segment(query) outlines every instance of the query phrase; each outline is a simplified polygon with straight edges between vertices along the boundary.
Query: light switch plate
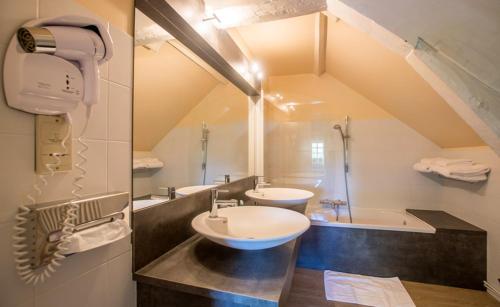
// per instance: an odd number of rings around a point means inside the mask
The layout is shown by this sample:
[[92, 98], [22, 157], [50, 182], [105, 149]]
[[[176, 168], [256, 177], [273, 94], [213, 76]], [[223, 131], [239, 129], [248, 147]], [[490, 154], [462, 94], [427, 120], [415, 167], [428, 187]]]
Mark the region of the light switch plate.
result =
[[[36, 174], [50, 174], [49, 166], [56, 172], [69, 171], [72, 169], [72, 143], [71, 130], [64, 148], [62, 143], [64, 138], [68, 133], [68, 129], [72, 130], [72, 128], [67, 119], [61, 115], [52, 116], [44, 115], [36, 115]], [[60, 159], [59, 164], [55, 155], [57, 155]]]

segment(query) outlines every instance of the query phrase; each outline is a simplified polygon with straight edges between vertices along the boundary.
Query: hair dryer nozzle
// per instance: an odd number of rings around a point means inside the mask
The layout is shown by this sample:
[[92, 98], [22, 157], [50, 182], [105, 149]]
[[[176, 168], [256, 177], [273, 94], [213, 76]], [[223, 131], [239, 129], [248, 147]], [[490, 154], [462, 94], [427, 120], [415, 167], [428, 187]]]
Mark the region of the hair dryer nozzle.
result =
[[34, 27], [21, 27], [17, 32], [17, 38], [20, 45], [26, 53], [47, 53], [51, 54], [55, 53], [56, 49], [56, 42], [54, 37], [50, 31], [44, 28]]

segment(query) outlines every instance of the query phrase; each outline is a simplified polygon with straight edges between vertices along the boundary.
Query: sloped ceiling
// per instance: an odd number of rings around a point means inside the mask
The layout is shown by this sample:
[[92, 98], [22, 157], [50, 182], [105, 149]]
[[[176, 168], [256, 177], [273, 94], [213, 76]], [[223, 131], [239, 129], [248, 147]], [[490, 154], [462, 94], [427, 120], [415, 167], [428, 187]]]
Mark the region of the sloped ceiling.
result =
[[403, 58], [386, 48], [363, 33], [349, 26], [341, 21], [337, 22], [330, 20], [328, 27], [326, 62], [326, 71], [363, 95], [441, 147], [458, 147], [484, 145], [477, 135], [426, 82], [414, 70]]
[[227, 28], [287, 18], [300, 16], [327, 10], [327, 5], [326, 0], [308, 0], [306, 1], [300, 0], [213, 0], [204, 0], [205, 5], [210, 8], [211, 13], [219, 19], [219, 27]]
[[166, 133], [171, 129], [218, 84], [217, 80], [205, 70], [168, 43], [164, 43], [158, 52], [151, 51], [141, 46], [135, 47], [134, 78], [134, 150], [141, 151], [150, 151]]
[[[363, 33], [334, 18], [329, 16], [326, 39], [326, 72], [367, 98], [441, 147], [459, 147], [484, 145], [483, 141], [476, 134], [451, 108], [400, 56], [387, 49]], [[315, 62], [314, 58], [315, 38], [315, 14], [246, 26], [237, 28], [238, 33], [255, 58], [261, 61], [268, 76], [313, 73]]]
[[252, 55], [259, 59], [267, 75], [284, 75], [308, 73], [313, 73], [314, 53], [314, 15], [307, 15], [288, 19], [255, 24], [236, 28], [237, 31], [250, 51]]

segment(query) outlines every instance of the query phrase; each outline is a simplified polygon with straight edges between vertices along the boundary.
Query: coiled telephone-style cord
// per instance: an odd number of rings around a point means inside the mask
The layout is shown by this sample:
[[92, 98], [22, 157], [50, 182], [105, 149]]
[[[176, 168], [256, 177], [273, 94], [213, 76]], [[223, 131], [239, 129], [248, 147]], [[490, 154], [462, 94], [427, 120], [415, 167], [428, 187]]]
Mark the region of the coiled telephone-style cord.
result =
[[[84, 126], [77, 140], [82, 148], [77, 153], [78, 157], [82, 160], [74, 165], [82, 173], [73, 179], [73, 184], [74, 188], [72, 191], [73, 199], [67, 209], [65, 215], [61, 232], [62, 234], [49, 263], [42, 268], [32, 269], [29, 247], [26, 243], [27, 238], [26, 235], [27, 229], [25, 226], [29, 221], [29, 216], [31, 209], [25, 205], [20, 205], [18, 214], [15, 217], [16, 223], [14, 227], [13, 244], [17, 273], [26, 284], [36, 284], [40, 281], [43, 282], [53, 274], [60, 265], [65, 256], [63, 252], [67, 250], [66, 245], [68, 244], [70, 236], [73, 234], [79, 206], [75, 201], [82, 198], [80, 193], [83, 188], [80, 182], [85, 178], [87, 172], [83, 165], [88, 161], [84, 153], [88, 150], [88, 145], [84, 142], [83, 137], [87, 129], [91, 111], [90, 105], [86, 111], [86, 117]], [[49, 163], [44, 166], [49, 170], [49, 175], [39, 174], [33, 186], [34, 194], [32, 190], [26, 197], [30, 205], [36, 204], [36, 199], [40, 197], [43, 193], [43, 189], [48, 185], [47, 176], [52, 177], [55, 175], [55, 170], [61, 163], [60, 156], [67, 154], [67, 148], [66, 143], [71, 134], [72, 126], [72, 119], [69, 113], [65, 115], [69, 124], [67, 132], [61, 143], [63, 149], [63, 153], [53, 153], [56, 162], [52, 164]], [[42, 186], [38, 183], [41, 182]]]

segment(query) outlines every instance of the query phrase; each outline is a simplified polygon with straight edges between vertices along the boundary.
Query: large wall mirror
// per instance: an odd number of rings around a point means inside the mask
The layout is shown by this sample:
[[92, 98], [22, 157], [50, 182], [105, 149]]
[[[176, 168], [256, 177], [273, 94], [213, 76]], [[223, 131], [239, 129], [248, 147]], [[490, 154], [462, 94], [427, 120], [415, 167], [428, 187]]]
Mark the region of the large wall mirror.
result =
[[[133, 184], [134, 200], [142, 199], [144, 206], [164, 201], [171, 197], [179, 197], [223, 183], [228, 180], [232, 181], [248, 176], [248, 97], [238, 88], [228, 81], [162, 28], [136, 8], [136, 27], [134, 67]], [[134, 205], [134, 210], [139, 209], [142, 205]]]

